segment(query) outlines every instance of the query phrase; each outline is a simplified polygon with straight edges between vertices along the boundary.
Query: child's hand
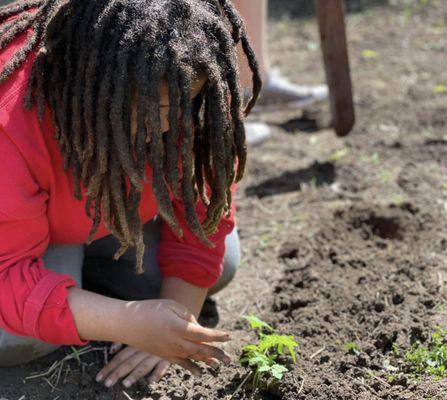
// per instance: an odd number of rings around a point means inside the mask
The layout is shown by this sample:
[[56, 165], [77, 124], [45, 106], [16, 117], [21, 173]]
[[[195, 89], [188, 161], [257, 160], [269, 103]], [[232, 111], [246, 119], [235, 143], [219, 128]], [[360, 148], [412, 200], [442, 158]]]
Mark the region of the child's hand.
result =
[[144, 352], [155, 355], [171, 363], [175, 363], [194, 373], [198, 373], [200, 369], [191, 361], [202, 361], [214, 367], [218, 361], [228, 364], [232, 359], [222, 350], [206, 343], [229, 341], [229, 335], [223, 332], [202, 327], [188, 310], [177, 302], [169, 300], [147, 300], [149, 301], [132, 302], [127, 304], [124, 322], [128, 322], [125, 327], [123, 324], [123, 342]]
[[[97, 382], [104, 382], [106, 387], [110, 387], [114, 385], [121, 379], [123, 379], [123, 385], [128, 388], [145, 376], [149, 375], [148, 379], [150, 383], [154, 383], [163, 378], [169, 367], [170, 363], [156, 356], [138, 350], [130, 346], [123, 349], [121, 344], [114, 344], [111, 349], [111, 353], [116, 354], [112, 360], [99, 372], [96, 378]], [[200, 371], [197, 366], [197, 371], [190, 371], [194, 374], [199, 373]]]

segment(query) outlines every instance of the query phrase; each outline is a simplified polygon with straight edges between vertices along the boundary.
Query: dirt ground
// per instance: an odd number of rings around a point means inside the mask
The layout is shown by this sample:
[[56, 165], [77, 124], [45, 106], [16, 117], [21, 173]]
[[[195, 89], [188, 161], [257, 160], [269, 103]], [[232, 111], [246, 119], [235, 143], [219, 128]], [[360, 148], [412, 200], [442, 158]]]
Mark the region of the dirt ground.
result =
[[[103, 351], [93, 351], [81, 357], [81, 365], [75, 359], [64, 364], [57, 388], [52, 388], [44, 379], [26, 380], [31, 374], [44, 371], [71, 351], [67, 348], [39, 362], [17, 368], [0, 370], [0, 397], [10, 400], [71, 399], [167, 400], [270, 399], [298, 400], [447, 399], [447, 380], [422, 379], [416, 383], [403, 380], [387, 383], [393, 344], [407, 350], [415, 341], [425, 341], [436, 326], [447, 325], [447, 92], [447, 1], [349, 1], [352, 12], [347, 18], [358, 121], [355, 129], [346, 140], [337, 139], [328, 127], [330, 118], [326, 104], [303, 115], [293, 112], [261, 117], [274, 126], [274, 137], [262, 147], [251, 150], [249, 173], [238, 194], [240, 232], [243, 249], [243, 262], [235, 282], [216, 298], [217, 314], [210, 308], [208, 321], [233, 332], [234, 340], [225, 347], [237, 357], [240, 347], [253, 339], [241, 318], [243, 314], [254, 313], [273, 325], [281, 332], [294, 335], [299, 344], [298, 363], [281, 384], [253, 393], [248, 387], [233, 394], [248, 371], [236, 364], [205, 375], [200, 380], [174, 370], [162, 383], [150, 388], [143, 382], [125, 393], [120, 387], [108, 391], [93, 380], [104, 359]], [[320, 58], [315, 20], [290, 0], [274, 0], [275, 8], [271, 25], [272, 59], [286, 74], [299, 83], [318, 83], [324, 79]], [[344, 345], [354, 341], [360, 350], [357, 355], [349, 354]]]

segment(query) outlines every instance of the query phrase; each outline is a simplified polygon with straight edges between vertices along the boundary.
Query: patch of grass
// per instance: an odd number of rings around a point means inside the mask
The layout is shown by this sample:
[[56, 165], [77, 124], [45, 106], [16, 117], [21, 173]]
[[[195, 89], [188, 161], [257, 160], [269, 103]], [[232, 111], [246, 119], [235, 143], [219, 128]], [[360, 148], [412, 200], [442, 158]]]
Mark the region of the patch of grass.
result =
[[409, 351], [405, 352], [405, 359], [408, 364], [411, 373], [416, 377], [425, 375], [432, 376], [439, 379], [443, 378], [447, 378], [447, 330], [439, 329], [433, 333], [427, 347], [420, 344], [415, 346]]
[[414, 15], [422, 12], [431, 5], [432, 1], [433, 0], [418, 0], [414, 1], [415, 0], [407, 2], [408, 3], [404, 7], [403, 13], [406, 18], [410, 18], [414, 16]]
[[289, 335], [282, 335], [275, 333], [272, 327], [254, 315], [250, 315], [244, 317], [253, 329], [257, 332], [258, 338], [258, 343], [245, 345], [243, 348], [243, 353], [240, 359], [241, 364], [249, 367], [253, 376], [252, 383], [253, 387], [258, 387], [262, 379], [274, 379], [280, 381], [289, 369], [284, 365], [283, 358], [289, 355], [294, 363], [297, 363], [296, 349], [298, 345], [293, 336]]
[[376, 152], [372, 154], [365, 154], [361, 156], [360, 161], [360, 162], [365, 163], [370, 163], [376, 165], [380, 164], [380, 157], [378, 153]]
[[425, 345], [419, 342], [415, 343], [410, 350], [404, 351], [397, 346], [393, 346], [393, 354], [397, 361], [397, 367], [395, 367], [393, 373], [388, 376], [388, 381], [392, 382], [403, 377], [413, 381], [416, 381], [423, 377], [432, 377], [437, 380], [447, 378], [447, 329], [438, 328], [431, 336], [429, 341]]

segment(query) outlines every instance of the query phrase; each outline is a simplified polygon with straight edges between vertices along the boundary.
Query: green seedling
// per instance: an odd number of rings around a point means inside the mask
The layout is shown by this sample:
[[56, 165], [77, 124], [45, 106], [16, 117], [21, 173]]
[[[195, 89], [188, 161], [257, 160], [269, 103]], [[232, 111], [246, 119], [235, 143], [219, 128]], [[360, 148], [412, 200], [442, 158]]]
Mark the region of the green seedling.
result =
[[405, 202], [405, 198], [403, 195], [399, 194], [396, 194], [392, 196], [391, 201], [392, 204], [398, 207], [402, 206]]
[[378, 58], [378, 53], [375, 51], [370, 49], [366, 49], [362, 51], [362, 57], [365, 59], [374, 59]]
[[348, 352], [352, 353], [350, 354], [358, 355], [360, 354], [360, 350], [358, 345], [356, 343], [352, 342], [347, 342], [345, 346]]
[[253, 315], [243, 317], [249, 322], [252, 329], [256, 330], [258, 337], [258, 343], [246, 345], [242, 348], [243, 352], [240, 361], [242, 365], [247, 365], [251, 368], [253, 377], [253, 387], [258, 387], [261, 379], [275, 379], [280, 381], [288, 370], [281, 362], [280, 358], [286, 355], [287, 351], [295, 364], [297, 362], [296, 349], [298, 345], [293, 336], [276, 334], [271, 326]]
[[437, 85], [433, 87], [433, 93], [436, 94], [446, 94], [447, 92], [447, 86], [445, 85]]
[[392, 171], [385, 170], [381, 170], [378, 175], [379, 178], [382, 183], [388, 183], [392, 181], [393, 176], [391, 172]]
[[343, 148], [332, 153], [329, 158], [329, 161], [334, 161], [332, 162], [338, 161], [345, 157], [349, 155], [349, 148]]
[[371, 163], [376, 165], [380, 164], [380, 157], [378, 153], [377, 153], [370, 154], [365, 154], [360, 157], [360, 161], [363, 163]]
[[74, 346], [70, 346], [70, 348], [72, 351], [73, 357], [75, 358], [79, 365], [81, 365], [81, 361], [80, 356], [78, 351]]

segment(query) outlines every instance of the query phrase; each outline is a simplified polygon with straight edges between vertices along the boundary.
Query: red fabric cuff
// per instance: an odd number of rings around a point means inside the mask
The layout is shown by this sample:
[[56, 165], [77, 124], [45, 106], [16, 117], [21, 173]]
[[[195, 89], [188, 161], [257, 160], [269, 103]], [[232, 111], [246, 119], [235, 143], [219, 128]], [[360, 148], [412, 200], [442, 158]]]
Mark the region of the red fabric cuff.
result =
[[158, 255], [158, 261], [163, 277], [177, 277], [197, 286], [208, 288], [212, 287], [217, 281], [222, 273], [223, 267], [223, 255], [224, 251], [221, 251], [222, 257], [215, 254], [210, 254], [182, 243], [174, 242], [168, 243], [164, 242], [159, 248]]
[[[76, 285], [75, 281], [68, 275], [63, 275], [51, 272], [44, 276], [33, 289], [25, 302], [23, 314], [23, 328], [27, 336], [33, 337], [48, 343], [57, 344], [69, 344], [74, 345], [87, 343], [80, 339], [74, 324], [72, 315], [68, 308], [67, 299], [67, 289]], [[53, 294], [55, 294], [56, 301], [50, 301]], [[47, 313], [47, 318], [42, 318], [46, 321], [41, 321], [42, 317]], [[63, 319], [62, 326], [58, 327]], [[44, 326], [44, 330], [40, 329]]]
[[179, 268], [178, 265], [167, 266], [161, 270], [164, 278], [170, 277], [174, 277], [179, 278], [187, 282], [199, 287], [206, 288], [210, 288], [214, 286], [217, 281], [219, 277], [205, 272], [202, 267], [192, 264], [182, 263], [183, 268]]

